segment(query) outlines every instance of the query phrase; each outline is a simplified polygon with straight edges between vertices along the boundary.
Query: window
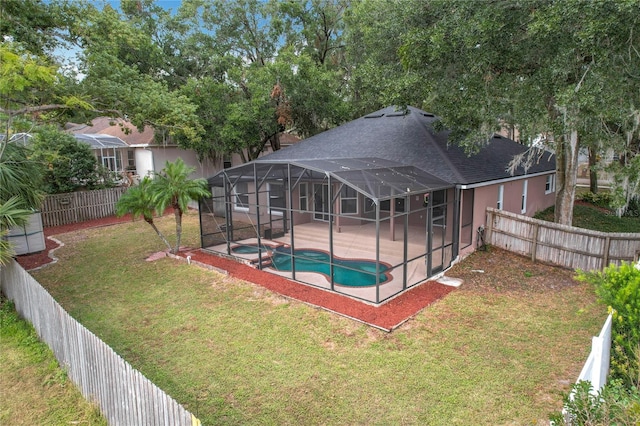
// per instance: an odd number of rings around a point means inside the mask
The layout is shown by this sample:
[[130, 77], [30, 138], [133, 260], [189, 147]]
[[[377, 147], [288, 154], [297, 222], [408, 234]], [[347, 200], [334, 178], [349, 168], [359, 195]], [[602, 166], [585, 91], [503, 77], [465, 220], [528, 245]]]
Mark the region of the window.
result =
[[268, 197], [269, 209], [270, 213], [278, 215], [282, 215], [284, 210], [286, 209], [286, 201], [284, 185], [279, 183], [268, 183]]
[[234, 193], [234, 210], [239, 211], [249, 211], [249, 205], [248, 182], [238, 182], [235, 186], [233, 191]]
[[550, 193], [555, 192], [555, 174], [551, 174], [546, 176], [545, 190], [545, 194], [549, 194]]
[[223, 167], [224, 169], [232, 167], [232, 159], [231, 155], [224, 155], [223, 158]]
[[356, 190], [346, 185], [342, 187], [340, 194], [341, 202], [341, 214], [358, 214], [358, 194]]
[[438, 190], [440, 191], [435, 191], [431, 193], [429, 203], [430, 207], [432, 207], [432, 217], [435, 218], [442, 217], [446, 214], [447, 194], [447, 190]]
[[374, 200], [368, 197], [365, 197], [364, 205], [364, 209], [365, 213], [368, 213], [375, 212], [376, 208], [376, 204], [375, 204]]
[[[364, 204], [364, 209], [365, 213], [375, 212], [376, 206], [374, 200], [368, 197], [365, 197]], [[394, 200], [395, 212], [405, 212], [405, 198], [395, 198]], [[380, 201], [380, 211], [385, 212], [390, 212], [391, 206], [391, 200], [387, 199], [387, 200]]]
[[504, 189], [504, 185], [500, 185], [498, 188], [497, 206], [496, 207], [497, 209], [502, 210], [503, 208], [503, 203]]
[[133, 150], [128, 150], [127, 153], [127, 168], [130, 169], [135, 169], [135, 151]]
[[526, 213], [527, 201], [528, 179], [523, 181], [523, 186], [521, 204], [521, 213], [524, 214]]
[[115, 172], [119, 171], [118, 170], [118, 160], [114, 153], [113, 155], [108, 155], [98, 156], [99, 161], [104, 167], [110, 171]]
[[302, 211], [308, 211], [308, 187], [307, 183], [301, 183], [299, 186], [299, 209]]

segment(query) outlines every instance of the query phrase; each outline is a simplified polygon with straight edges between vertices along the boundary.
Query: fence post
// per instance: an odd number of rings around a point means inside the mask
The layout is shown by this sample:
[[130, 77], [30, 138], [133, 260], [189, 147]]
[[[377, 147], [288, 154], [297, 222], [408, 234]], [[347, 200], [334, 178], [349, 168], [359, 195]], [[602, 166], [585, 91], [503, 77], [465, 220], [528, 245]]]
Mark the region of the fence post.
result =
[[610, 236], [606, 236], [603, 257], [603, 263], [601, 266], [601, 270], [602, 270], [608, 266], [609, 260], [610, 243], [611, 241]]
[[535, 223], [533, 239], [532, 243], [531, 256], [532, 261], [535, 262], [536, 260], [537, 250], [537, 246], [539, 229], [540, 225]]
[[493, 216], [494, 212], [491, 210], [487, 209], [486, 231], [485, 238], [485, 244], [491, 244], [491, 237], [493, 225]]

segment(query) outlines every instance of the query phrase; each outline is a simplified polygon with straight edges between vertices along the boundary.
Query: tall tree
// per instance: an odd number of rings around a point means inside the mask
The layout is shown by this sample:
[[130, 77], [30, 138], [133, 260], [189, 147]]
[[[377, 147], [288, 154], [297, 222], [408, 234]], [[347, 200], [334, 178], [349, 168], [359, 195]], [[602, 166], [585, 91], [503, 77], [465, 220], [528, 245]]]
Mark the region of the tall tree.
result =
[[[203, 138], [195, 144], [183, 141], [184, 145], [196, 149], [201, 155], [216, 158], [233, 153], [239, 154], [245, 161], [254, 160], [268, 144], [274, 149], [279, 149], [279, 133], [287, 131], [303, 136], [311, 135], [341, 122], [347, 117], [344, 99], [344, 65], [341, 58], [342, 45], [339, 37], [342, 26], [343, 2], [264, 2], [252, 0], [218, 1], [191, 0], [183, 2], [170, 26], [175, 29], [170, 46], [177, 51], [188, 52], [187, 59], [192, 73], [181, 77], [186, 82], [178, 90], [197, 105], [197, 113], [205, 130]], [[317, 38], [324, 41], [311, 46], [307, 43]], [[198, 33], [192, 27], [197, 24], [205, 31]]]
[[108, 5], [100, 11], [90, 4], [85, 4], [74, 25], [70, 29], [72, 36], [81, 47], [81, 70], [84, 76], [80, 84], [84, 94], [91, 97], [96, 111], [103, 114], [125, 118], [140, 129], [147, 125], [151, 125], [162, 134], [174, 137], [181, 137], [188, 141], [197, 142], [202, 136], [203, 129], [195, 113], [196, 107], [185, 96], [172, 92], [163, 78], [172, 71], [165, 68], [164, 56], [156, 41], [148, 32], [150, 28], [134, 16], [130, 19]]
[[[640, 18], [640, 1], [602, 1], [570, 0], [559, 2], [544, 0], [531, 0], [523, 2], [499, 1], [487, 3], [433, 0], [412, 12], [426, 17], [427, 25], [414, 28], [404, 41], [401, 54], [406, 69], [423, 77], [424, 87], [414, 86], [422, 95], [426, 106], [443, 117], [442, 124], [454, 130], [451, 136], [460, 143], [471, 146], [478, 141], [486, 141], [493, 133], [505, 125], [517, 127], [525, 141], [546, 134], [557, 156], [556, 222], [571, 224], [575, 193], [578, 153], [581, 145], [596, 132], [602, 137], [602, 127], [594, 125], [604, 116], [603, 106], [608, 115], [614, 114], [613, 104], [620, 102], [618, 86], [628, 79], [623, 70], [632, 71], [626, 62], [630, 52], [640, 51], [639, 42], [633, 31]], [[632, 91], [624, 96], [626, 104], [637, 105], [638, 91]]]
[[348, 91], [347, 98], [352, 105], [354, 115], [358, 117], [386, 106], [407, 104], [419, 106], [424, 102], [425, 90], [421, 86], [427, 84], [423, 75], [403, 67], [401, 57], [401, 48], [407, 37], [411, 32], [428, 24], [433, 18], [427, 13], [421, 13], [425, 7], [425, 2], [421, 0], [408, 0], [393, 2], [382, 0], [360, 0], [354, 2], [345, 14], [346, 28], [344, 34], [348, 67], [347, 81]]
[[68, 16], [66, 12], [72, 5], [50, 3], [39, 0], [3, 0], [0, 4], [0, 35], [22, 44], [28, 50], [34, 54], [41, 55], [51, 54], [53, 49], [61, 43]]

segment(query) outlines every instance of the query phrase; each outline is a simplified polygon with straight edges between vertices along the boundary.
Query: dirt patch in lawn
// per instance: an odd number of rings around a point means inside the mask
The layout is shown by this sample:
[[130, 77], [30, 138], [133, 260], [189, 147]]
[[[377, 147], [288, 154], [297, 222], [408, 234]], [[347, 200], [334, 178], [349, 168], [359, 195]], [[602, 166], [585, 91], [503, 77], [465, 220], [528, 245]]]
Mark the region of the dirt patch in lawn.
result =
[[533, 262], [528, 258], [508, 251], [493, 247], [488, 247], [487, 251], [476, 251], [461, 262], [453, 266], [445, 275], [462, 279], [464, 283], [460, 288], [462, 291], [505, 292], [524, 291], [532, 293], [539, 293], [560, 290], [580, 284], [574, 278], [575, 272], [571, 270], [552, 265], [539, 262]]
[[[224, 271], [234, 277], [253, 283], [282, 296], [293, 299], [349, 317], [387, 331], [393, 330], [414, 316], [427, 306], [445, 296], [456, 288], [429, 281], [414, 287], [401, 295], [380, 306], [375, 306], [325, 290], [298, 283], [283, 277], [259, 270], [238, 262], [195, 249], [185, 249], [178, 254], [182, 258], [190, 256], [192, 262], [198, 262]], [[576, 285], [571, 271], [540, 263], [533, 263], [528, 258], [490, 247], [488, 251], [473, 254], [447, 272], [447, 276], [462, 279], [463, 283], [459, 291], [476, 290], [501, 292], [506, 291], [548, 291]], [[45, 228], [45, 236], [49, 237], [81, 229], [103, 226], [130, 221], [130, 215], [122, 218], [111, 217], [64, 226]], [[16, 260], [26, 269], [33, 269], [54, 261], [54, 256], [49, 253], [59, 246], [55, 240], [47, 237], [46, 244], [47, 249], [41, 253], [19, 256]]]

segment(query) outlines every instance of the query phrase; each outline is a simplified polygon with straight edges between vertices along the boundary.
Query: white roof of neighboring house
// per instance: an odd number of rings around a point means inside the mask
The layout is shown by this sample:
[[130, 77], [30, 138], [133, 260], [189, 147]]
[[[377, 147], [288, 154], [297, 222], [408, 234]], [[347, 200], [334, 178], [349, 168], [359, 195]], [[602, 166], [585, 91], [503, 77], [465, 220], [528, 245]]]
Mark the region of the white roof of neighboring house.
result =
[[124, 141], [129, 145], [134, 145], [143, 146], [146, 144], [153, 144], [154, 140], [154, 129], [150, 126], [145, 126], [144, 131], [139, 133], [138, 129], [129, 122], [120, 118], [98, 117], [91, 121], [91, 125], [83, 124], [68, 123], [65, 127], [67, 131], [76, 134], [97, 134], [114, 136]]
[[[9, 138], [9, 142], [20, 142], [24, 145], [26, 145], [30, 140], [30, 139], [34, 137], [30, 134], [28, 133], [14, 133], [16, 134], [12, 134]], [[2, 141], [6, 138], [4, 134], [0, 134], [0, 141]]]
[[130, 146], [125, 142], [119, 138], [114, 136], [103, 134], [74, 134], [75, 138], [79, 141], [88, 144], [92, 149], [111, 148], [122, 148]]

